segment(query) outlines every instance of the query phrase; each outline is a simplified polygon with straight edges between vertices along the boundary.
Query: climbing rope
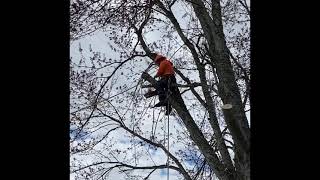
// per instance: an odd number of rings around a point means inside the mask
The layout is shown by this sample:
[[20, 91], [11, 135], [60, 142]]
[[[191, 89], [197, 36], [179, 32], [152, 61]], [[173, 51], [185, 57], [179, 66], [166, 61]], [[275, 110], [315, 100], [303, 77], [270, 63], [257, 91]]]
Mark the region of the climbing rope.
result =
[[[168, 154], [167, 155], [167, 180], [169, 180], [169, 163], [170, 163], [169, 159], [169, 155], [170, 149], [169, 150], [170, 142], [170, 137], [169, 139], [170, 133], [170, 129], [169, 131], [170, 126], [169, 119], [171, 110], [170, 109], [170, 103], [169, 99], [170, 95], [170, 89], [171, 79], [170, 76], [168, 80], [167, 93], [167, 108], [166, 106], [167, 116], [168, 123], [167, 126], [168, 130], [167, 135], [168, 140], [167, 145]], [[153, 120], [152, 127], [151, 138], [153, 135], [153, 130], [155, 135], [156, 124], [154, 128], [154, 112], [153, 114]], [[152, 65], [151, 63], [145, 71], [146, 73], [152, 66]], [[166, 145], [165, 138], [165, 132], [164, 134], [164, 146]], [[165, 122], [164, 120], [164, 124], [165, 126]], [[159, 117], [158, 115], [158, 117], [157, 120]], [[165, 131], [165, 127], [164, 130]]]
[[[167, 156], [167, 180], [169, 180], [169, 154]], [[167, 116], [168, 116], [168, 153], [170, 152], [169, 149], [169, 134], [170, 136], [169, 131], [169, 112]], [[169, 100], [168, 102], [168, 107], [169, 105]]]
[[169, 126], [170, 128], [169, 124], [170, 110], [170, 103], [169, 98], [171, 93], [170, 92], [170, 88], [171, 80], [170, 76], [168, 80], [167, 99], [167, 109], [165, 109], [169, 112], [167, 114], [168, 124], [167, 122], [168, 128], [167, 126], [168, 130], [167, 129], [168, 133], [168, 146], [167, 150], [168, 148], [167, 161], [167, 180], [169, 180], [169, 151], [170, 153], [169, 148], [169, 144], [170, 146], [169, 139], [170, 134], [169, 131]]
[[[159, 120], [160, 116], [160, 113], [158, 113], [158, 115], [156, 119], [155, 118], [155, 109], [153, 109], [152, 114], [153, 119], [152, 124], [151, 136], [150, 139], [153, 140], [155, 139], [156, 134], [157, 124]], [[156, 99], [155, 96], [151, 102], [153, 101], [153, 104], [155, 104]]]

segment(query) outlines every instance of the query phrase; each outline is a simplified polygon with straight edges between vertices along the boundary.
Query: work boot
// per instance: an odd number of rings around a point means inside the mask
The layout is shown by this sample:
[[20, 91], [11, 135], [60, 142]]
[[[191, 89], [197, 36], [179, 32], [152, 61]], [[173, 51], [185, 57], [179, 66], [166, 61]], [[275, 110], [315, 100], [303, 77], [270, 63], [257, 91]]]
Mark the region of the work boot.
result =
[[158, 94], [157, 91], [150, 91], [148, 92], [144, 95], [147, 99], [148, 98], [154, 96]]
[[166, 106], [168, 102], [166, 98], [166, 95], [163, 93], [159, 93], [159, 104], [158, 102], [155, 106], [154, 104], [154, 107]]

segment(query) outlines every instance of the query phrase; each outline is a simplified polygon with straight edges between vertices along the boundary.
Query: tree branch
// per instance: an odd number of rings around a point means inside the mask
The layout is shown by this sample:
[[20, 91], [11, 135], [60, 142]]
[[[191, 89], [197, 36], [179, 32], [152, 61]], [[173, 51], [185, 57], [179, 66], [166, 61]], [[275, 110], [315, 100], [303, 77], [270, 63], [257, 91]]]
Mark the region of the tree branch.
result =
[[233, 55], [229, 49], [228, 48], [228, 52], [230, 56], [235, 63], [240, 69], [242, 72], [244, 76], [244, 78], [246, 85], [246, 89], [247, 93], [245, 93], [245, 97], [243, 103], [244, 107], [246, 103], [250, 93], [250, 77], [249, 79], [247, 71], [243, 68], [243, 67], [237, 60]]
[[146, 180], [150, 177], [150, 175], [157, 169], [154, 169], [143, 179]]
[[[223, 171], [225, 169], [225, 165], [221, 163], [219, 159], [210, 145], [205, 138], [203, 134], [193, 119], [186, 107], [181, 96], [178, 91], [169, 97], [169, 101], [173, 108], [175, 109], [182, 120], [184, 124], [188, 130], [191, 138], [199, 148], [207, 160], [215, 169], [219, 171]], [[149, 74], [145, 73], [142, 73], [142, 78], [154, 85], [156, 82]]]
[[[192, 87], [194, 88], [195, 87], [201, 86], [201, 83], [192, 83], [190, 84], [177, 84], [174, 86], [179, 87], [187, 88]], [[154, 87], [154, 86], [150, 84], [148, 85], [141, 85], [142, 88], [147, 88]]]
[[89, 116], [86, 121], [82, 125], [79, 130], [75, 137], [75, 139], [78, 138], [79, 135], [83, 129], [86, 124], [88, 123], [97, 107], [97, 102], [102, 91], [102, 90], [106, 85], [111, 78], [121, 66], [130, 60], [131, 60], [136, 57], [141, 56], [145, 56], [143, 55], [132, 55], [132, 56], [120, 63], [108, 77], [102, 85], [98, 92], [94, 101], [92, 110]]
[[[209, 122], [213, 130], [217, 132], [215, 134], [217, 139], [221, 139], [218, 142], [223, 159], [223, 160], [228, 166], [230, 169], [232, 166], [232, 162], [230, 156], [228, 152], [225, 144], [222, 140], [221, 135], [221, 132], [216, 115], [214, 104], [211, 97], [207, 83], [204, 66], [200, 63], [199, 57], [197, 53], [193, 44], [187, 38], [183, 33], [179, 24], [177, 20], [174, 16], [172, 12], [165, 10], [165, 8], [162, 3], [158, 0], [157, 1], [159, 6], [166, 11], [167, 15], [167, 16], [171, 21], [176, 29], [180, 37], [188, 47], [192, 54], [198, 69], [203, 92], [206, 102], [207, 107], [206, 105], [205, 107], [208, 111], [209, 115]], [[212, 164], [210, 165], [213, 167], [216, 165]], [[212, 163], [212, 161], [208, 161], [208, 163]]]
[[246, 0], [244, 0], [244, 2], [241, 0], [239, 0], [239, 2], [246, 10], [249, 16], [250, 16], [250, 11], [248, 6], [246, 2]]
[[177, 158], [174, 156], [161, 144], [156, 143], [144, 137], [143, 137], [137, 133], [130, 129], [122, 123], [120, 122], [122, 121], [118, 120], [115, 118], [106, 114], [103, 114], [107, 117], [119, 123], [122, 128], [128, 132], [136, 137], [137, 137], [143, 141], [148, 143], [156, 147], [158, 147], [162, 149], [177, 165], [179, 170], [178, 170], [187, 180], [191, 180], [190, 176], [189, 175]]

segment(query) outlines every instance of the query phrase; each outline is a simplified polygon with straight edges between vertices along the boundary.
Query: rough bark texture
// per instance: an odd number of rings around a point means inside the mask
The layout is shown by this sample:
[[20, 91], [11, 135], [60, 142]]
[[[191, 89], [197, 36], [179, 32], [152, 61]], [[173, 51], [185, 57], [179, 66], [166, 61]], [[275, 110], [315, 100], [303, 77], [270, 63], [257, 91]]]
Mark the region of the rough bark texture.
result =
[[208, 85], [207, 84], [207, 80], [206, 78], [204, 65], [200, 62], [199, 56], [194, 46], [186, 36], [184, 35], [182, 30], [177, 20], [171, 10], [166, 9], [164, 5], [158, 0], [156, 0], [156, 4], [164, 11], [166, 15], [170, 20], [177, 31], [180, 37], [189, 49], [195, 61], [199, 75], [203, 92], [205, 99], [205, 107], [208, 111], [209, 117], [209, 122], [214, 132], [215, 139], [217, 140], [218, 144], [218, 150], [220, 151], [223, 163], [226, 167], [225, 166], [226, 170], [232, 173], [234, 172], [234, 170], [230, 155], [227, 149], [227, 147], [223, 139], [221, 131], [216, 115], [214, 104], [210, 94]]
[[[240, 164], [236, 166], [236, 173], [237, 179], [249, 179], [250, 169], [250, 131], [247, 119], [244, 110], [239, 89], [237, 85], [231, 63], [229, 57], [229, 53], [224, 36], [223, 29], [220, 4], [220, 0], [212, 0], [212, 19], [210, 16], [201, 0], [192, 0], [191, 3], [203, 29], [204, 36], [208, 44], [208, 53], [211, 58], [211, 64], [215, 65], [216, 70], [219, 80], [219, 85], [218, 87], [219, 95], [224, 103], [230, 103], [234, 107], [230, 109], [231, 116], [225, 116], [225, 120], [236, 146], [235, 151], [235, 161]], [[216, 138], [220, 145], [219, 150], [221, 153], [225, 167], [231, 174], [235, 174], [231, 161], [224, 142], [222, 140], [222, 134], [217, 122], [213, 103], [208, 88], [203, 65], [201, 64], [197, 53], [194, 46], [183, 33], [178, 22], [171, 11], [165, 8], [165, 7], [159, 0], [155, 0], [156, 4], [161, 8], [173, 24], [182, 40], [189, 49], [194, 59], [198, 69], [204, 95], [208, 112], [210, 117], [209, 121], [215, 133]], [[226, 176], [217, 176], [221, 179]]]
[[[219, 159], [215, 153], [213, 149], [205, 138], [198, 126], [196, 124], [186, 107], [186, 106], [180, 94], [178, 89], [176, 87], [176, 90], [172, 92], [174, 93], [169, 97], [169, 100], [173, 108], [174, 108], [188, 130], [189, 134], [190, 132], [190, 137], [195, 143], [199, 148], [201, 152], [202, 152], [208, 163], [213, 169], [216, 174], [221, 180], [225, 180], [236, 179], [236, 177], [234, 173], [228, 169], [228, 167], [221, 163]], [[155, 85], [156, 81], [148, 74], [143, 72], [142, 77], [142, 78], [147, 81], [153, 85]]]
[[231, 111], [225, 116], [225, 120], [231, 133], [237, 148], [235, 152], [240, 164], [241, 169], [237, 169], [240, 174], [241, 173], [243, 179], [250, 179], [250, 174], [250, 131], [247, 119], [244, 110], [239, 89], [236, 82], [231, 63], [229, 58], [228, 49], [226, 45], [223, 29], [221, 13], [220, 2], [219, 0], [213, 0], [212, 9], [212, 19], [210, 16], [201, 0], [192, 0], [191, 3], [202, 27], [205, 37], [209, 47], [209, 53], [212, 58], [211, 61], [216, 66], [217, 74], [219, 78], [219, 94], [223, 102], [231, 104], [234, 107], [227, 111]]
[[[233, 165], [225, 143], [223, 140], [223, 136], [216, 117], [215, 106], [210, 93], [206, 78], [204, 65], [200, 61], [199, 56], [193, 44], [184, 34], [177, 20], [171, 10], [166, 8], [160, 0], [154, 0], [155, 4], [162, 9], [167, 18], [171, 21], [181, 39], [190, 51], [196, 64], [199, 75], [201, 87], [204, 95], [204, 100], [191, 88], [197, 98], [208, 111], [210, 124], [214, 132], [214, 136], [218, 143], [218, 150], [223, 158], [220, 160], [204, 137], [201, 131], [195, 123], [187, 109], [179, 92], [174, 92], [175, 99], [170, 98], [170, 102], [184, 123], [190, 134], [191, 139], [193, 140], [205, 157], [208, 164], [214, 171], [217, 176], [220, 180], [246, 180], [250, 179], [250, 131], [247, 119], [244, 110], [239, 89], [236, 82], [232, 66], [229, 57], [229, 51], [226, 45], [225, 39], [223, 31], [220, 3], [218, 0], [213, 0], [212, 17], [210, 16], [201, 0], [194, 0], [190, 1], [203, 29], [203, 33], [208, 45], [207, 53], [211, 58], [210, 64], [215, 66], [219, 81], [218, 88], [218, 92], [224, 104], [228, 103], [232, 104], [232, 108], [225, 115], [225, 121], [232, 136], [235, 145], [234, 149], [235, 156], [234, 160], [235, 164]], [[139, 31], [138, 38], [147, 54], [151, 54]], [[155, 83], [155, 80], [147, 74], [143, 74], [143, 78], [153, 84]]]

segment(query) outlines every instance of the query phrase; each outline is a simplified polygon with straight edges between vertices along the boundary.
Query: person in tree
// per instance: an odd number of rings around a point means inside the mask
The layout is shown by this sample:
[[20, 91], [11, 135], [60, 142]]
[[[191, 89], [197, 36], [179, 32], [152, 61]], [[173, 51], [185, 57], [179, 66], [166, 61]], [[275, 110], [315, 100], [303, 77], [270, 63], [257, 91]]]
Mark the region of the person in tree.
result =
[[170, 114], [172, 108], [168, 101], [167, 94], [168, 96], [168, 90], [174, 90], [171, 87], [172, 84], [176, 84], [176, 80], [172, 62], [164, 56], [158, 53], [152, 53], [152, 56], [154, 60], [154, 63], [159, 66], [158, 70], [155, 76], [153, 77], [155, 78], [159, 77], [160, 78], [157, 82], [155, 87], [159, 98], [159, 101], [154, 107], [166, 106], [166, 115]]

